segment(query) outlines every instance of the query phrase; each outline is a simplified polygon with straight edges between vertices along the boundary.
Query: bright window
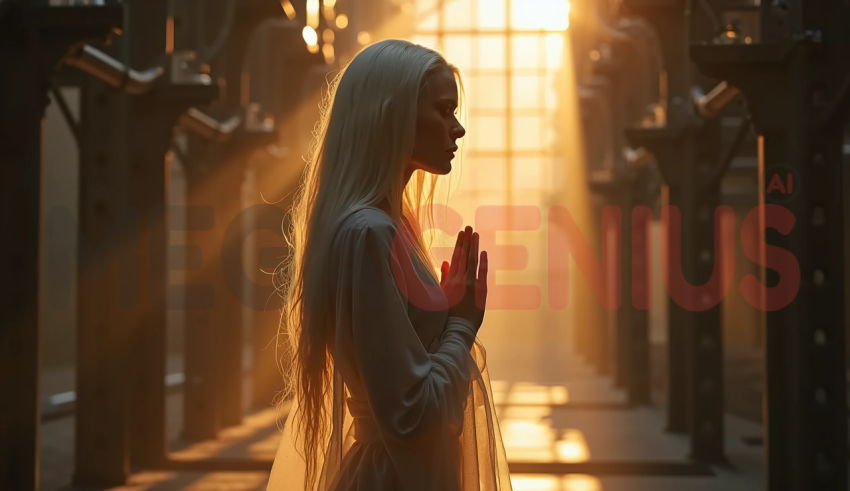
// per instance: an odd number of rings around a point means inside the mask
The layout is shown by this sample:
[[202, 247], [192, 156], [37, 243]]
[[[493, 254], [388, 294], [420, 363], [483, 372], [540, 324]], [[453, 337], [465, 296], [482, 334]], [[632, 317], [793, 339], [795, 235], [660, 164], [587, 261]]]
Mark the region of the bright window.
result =
[[[559, 176], [557, 166], [560, 161], [554, 151], [554, 129], [557, 107], [555, 80], [562, 63], [565, 31], [568, 26], [569, 1], [563, 0], [416, 0], [417, 19], [413, 41], [443, 51], [450, 62], [460, 67], [464, 74], [468, 118], [461, 177], [452, 201], [453, 208], [489, 204], [542, 204], [541, 198], [554, 190]], [[459, 209], [465, 218], [472, 219], [475, 210]]]

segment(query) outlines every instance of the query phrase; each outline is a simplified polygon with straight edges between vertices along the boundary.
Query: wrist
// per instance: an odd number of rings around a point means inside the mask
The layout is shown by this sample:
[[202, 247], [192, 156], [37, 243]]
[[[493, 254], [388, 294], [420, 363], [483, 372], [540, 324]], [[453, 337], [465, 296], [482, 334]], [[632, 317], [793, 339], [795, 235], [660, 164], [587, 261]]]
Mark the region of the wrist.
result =
[[477, 327], [469, 320], [465, 318], [457, 316], [451, 315], [447, 318], [447, 325], [451, 324], [463, 326], [463, 327], [474, 335], [477, 334]]

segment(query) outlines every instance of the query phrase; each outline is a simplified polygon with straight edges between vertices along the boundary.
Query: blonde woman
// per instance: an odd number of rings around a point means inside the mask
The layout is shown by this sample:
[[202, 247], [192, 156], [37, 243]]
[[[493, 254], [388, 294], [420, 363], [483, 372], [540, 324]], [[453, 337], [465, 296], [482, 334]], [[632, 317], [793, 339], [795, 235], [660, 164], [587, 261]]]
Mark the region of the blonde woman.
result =
[[424, 223], [433, 223], [432, 203], [437, 176], [450, 173], [458, 141], [466, 132], [458, 120], [460, 72], [433, 50], [402, 40], [385, 40], [363, 49], [331, 83], [328, 100], [292, 214], [291, 244], [294, 252], [282, 275], [285, 305], [280, 346], [288, 351], [281, 357], [289, 361], [288, 394], [283, 403], [291, 406], [268, 486], [268, 491], [294, 490], [427, 491], [510, 490], [508, 470], [492, 400], [483, 348], [475, 339], [483, 321], [487, 290], [487, 255], [478, 251], [478, 236], [470, 226], [459, 232], [451, 263], [443, 262], [439, 281], [420, 233]]

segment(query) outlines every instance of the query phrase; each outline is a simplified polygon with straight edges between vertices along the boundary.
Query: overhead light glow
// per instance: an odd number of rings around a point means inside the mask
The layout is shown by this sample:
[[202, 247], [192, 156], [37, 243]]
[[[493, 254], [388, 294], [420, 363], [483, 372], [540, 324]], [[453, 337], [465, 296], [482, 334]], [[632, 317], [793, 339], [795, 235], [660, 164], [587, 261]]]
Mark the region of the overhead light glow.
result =
[[304, 40], [308, 46], [313, 46], [317, 45], [318, 41], [318, 37], [317, 33], [313, 27], [309, 26], [305, 26], [302, 31], [302, 36]]
[[306, 6], [307, 14], [307, 25], [314, 29], [318, 28], [319, 24], [319, 0], [307, 0]]
[[332, 44], [324, 44], [322, 47], [322, 52], [324, 56], [326, 64], [330, 64], [334, 63], [335, 57], [334, 48]]
[[345, 14], [341, 14], [336, 17], [336, 24], [339, 29], [345, 29], [348, 25], [348, 18]]
[[515, 29], [521, 29], [553, 31], [562, 31], [567, 29], [569, 25], [570, 2], [566, 0], [527, 0], [520, 2], [512, 2], [511, 9], [511, 27]]
[[281, 0], [280, 2], [283, 9], [288, 19], [293, 20], [296, 16], [296, 12], [290, 0]]
[[358, 43], [362, 45], [366, 45], [370, 43], [372, 38], [370, 33], [367, 31], [361, 31], [358, 35], [357, 37]]

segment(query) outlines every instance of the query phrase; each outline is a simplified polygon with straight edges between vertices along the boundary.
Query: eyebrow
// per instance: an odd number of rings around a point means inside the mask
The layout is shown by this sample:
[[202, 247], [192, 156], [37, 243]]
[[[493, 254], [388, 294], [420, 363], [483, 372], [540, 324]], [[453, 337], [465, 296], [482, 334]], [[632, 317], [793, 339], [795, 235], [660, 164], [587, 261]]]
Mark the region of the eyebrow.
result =
[[457, 107], [458, 103], [458, 101], [454, 98], [445, 97], [439, 99], [435, 101], [437, 104], [450, 103], [454, 106]]

